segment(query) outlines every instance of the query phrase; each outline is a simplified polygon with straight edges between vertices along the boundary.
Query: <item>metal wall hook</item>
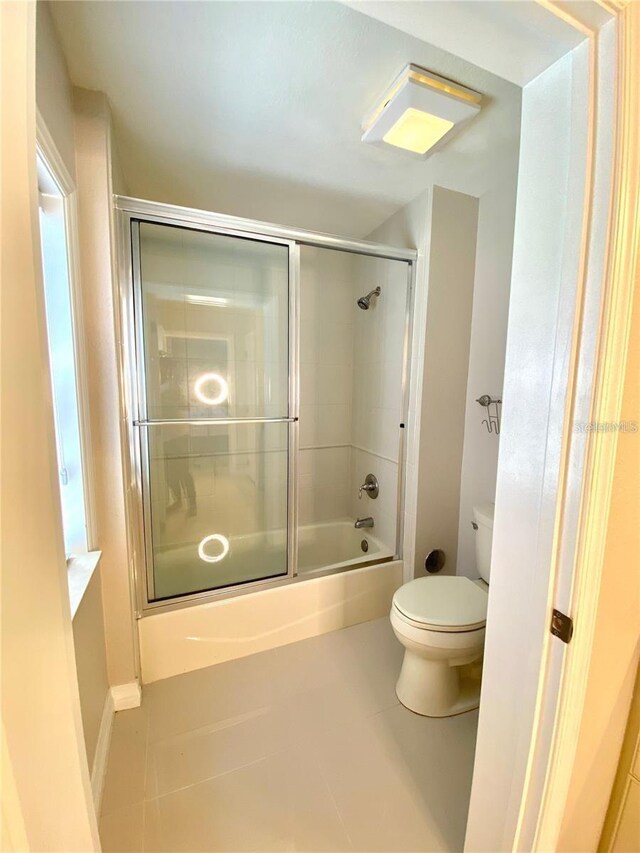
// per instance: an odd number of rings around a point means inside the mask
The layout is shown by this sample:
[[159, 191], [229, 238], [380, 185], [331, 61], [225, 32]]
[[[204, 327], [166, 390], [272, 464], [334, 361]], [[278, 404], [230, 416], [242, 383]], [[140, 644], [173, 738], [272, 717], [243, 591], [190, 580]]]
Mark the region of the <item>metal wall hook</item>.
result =
[[[500, 408], [502, 403], [501, 399], [495, 399], [490, 396], [485, 394], [477, 398], [476, 402], [483, 407], [487, 409], [487, 418], [482, 420], [482, 424], [486, 425], [487, 431], [491, 434], [500, 434], [501, 411]], [[491, 408], [493, 406], [493, 413]]]

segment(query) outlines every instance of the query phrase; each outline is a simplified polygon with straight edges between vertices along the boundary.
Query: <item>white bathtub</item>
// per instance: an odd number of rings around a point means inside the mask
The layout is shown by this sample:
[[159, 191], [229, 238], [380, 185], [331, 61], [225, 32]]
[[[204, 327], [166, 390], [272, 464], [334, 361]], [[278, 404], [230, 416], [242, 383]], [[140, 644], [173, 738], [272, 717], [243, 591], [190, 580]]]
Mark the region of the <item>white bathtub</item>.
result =
[[[155, 555], [155, 596], [160, 599], [245, 583], [255, 580], [286, 577], [286, 566], [283, 561], [283, 550], [286, 546], [286, 530], [230, 537], [228, 553], [224, 560], [215, 563], [205, 562], [198, 555], [198, 542], [181, 544], [161, 551]], [[336, 521], [300, 527], [298, 533], [298, 574], [305, 576], [327, 570], [337, 569], [392, 557], [394, 552], [374, 536], [375, 528], [356, 530], [352, 519], [342, 519]], [[362, 541], [367, 542], [367, 552], [363, 551]]]
[[[340, 568], [352, 564], [392, 557], [394, 552], [374, 536], [375, 528], [355, 529], [354, 520], [346, 519], [301, 527], [298, 533], [298, 575], [306, 574], [327, 569]], [[366, 543], [367, 551], [362, 548], [362, 542]]]

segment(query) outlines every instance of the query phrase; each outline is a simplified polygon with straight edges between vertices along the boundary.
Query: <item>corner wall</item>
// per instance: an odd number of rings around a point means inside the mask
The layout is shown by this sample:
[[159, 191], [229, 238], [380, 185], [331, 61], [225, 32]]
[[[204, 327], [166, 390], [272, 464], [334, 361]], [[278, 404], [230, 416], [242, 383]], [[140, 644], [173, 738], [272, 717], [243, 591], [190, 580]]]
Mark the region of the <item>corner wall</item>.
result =
[[496, 177], [496, 184], [479, 197], [477, 242], [466, 392], [464, 419], [464, 443], [460, 484], [458, 541], [457, 546], [457, 574], [478, 578], [475, 555], [475, 535], [472, 526], [474, 504], [495, 500], [498, 459], [500, 436], [489, 433], [482, 422], [487, 412], [475, 400], [486, 393], [495, 398], [502, 399], [513, 249], [517, 179], [517, 166], [508, 159]]
[[447, 557], [443, 574], [456, 574], [463, 445], [465, 438], [464, 420], [474, 293], [474, 275], [478, 218], [478, 200], [470, 196], [434, 186], [432, 200], [429, 271], [427, 302], [418, 470], [419, 483], [417, 504], [416, 555], [414, 570], [416, 575], [425, 574], [424, 559], [432, 549], [442, 549]]
[[74, 89], [76, 161], [84, 325], [87, 344], [87, 367], [93, 464], [96, 543], [102, 551], [101, 568], [108, 673], [110, 686], [135, 683], [138, 675], [138, 642], [133, 613], [133, 596], [130, 583], [126, 501], [121, 432], [125, 425], [121, 407], [119, 381], [119, 344], [116, 340], [115, 319], [118, 309], [113, 283], [112, 204], [113, 185], [110, 113], [106, 97], [101, 93]]

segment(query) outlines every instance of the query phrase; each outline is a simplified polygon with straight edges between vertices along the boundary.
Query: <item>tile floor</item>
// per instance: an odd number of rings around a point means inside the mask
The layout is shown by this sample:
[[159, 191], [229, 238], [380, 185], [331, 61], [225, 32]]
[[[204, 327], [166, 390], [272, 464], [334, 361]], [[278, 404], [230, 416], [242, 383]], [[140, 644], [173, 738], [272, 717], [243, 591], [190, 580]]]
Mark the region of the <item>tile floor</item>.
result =
[[441, 721], [417, 716], [399, 704], [394, 689], [403, 653], [385, 618], [145, 686], [142, 708], [116, 714], [104, 793], [100, 830], [104, 851], [115, 851], [370, 851], [462, 851], [475, 744], [477, 711]]

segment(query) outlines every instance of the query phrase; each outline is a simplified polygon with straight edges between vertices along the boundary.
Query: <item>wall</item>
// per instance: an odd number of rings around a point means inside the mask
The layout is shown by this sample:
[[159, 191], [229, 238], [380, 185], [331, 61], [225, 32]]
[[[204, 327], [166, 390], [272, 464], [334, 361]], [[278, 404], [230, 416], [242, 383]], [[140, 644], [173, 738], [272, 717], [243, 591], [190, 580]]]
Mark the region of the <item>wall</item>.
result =
[[98, 568], [93, 574], [75, 614], [73, 618], [73, 635], [83, 729], [89, 769], [93, 770], [100, 727], [106, 699], [109, 692], [107, 673], [100, 572]]
[[424, 559], [431, 549], [443, 549], [446, 555], [445, 574], [455, 574], [458, 542], [458, 526], [465, 427], [465, 405], [469, 359], [478, 215], [478, 199], [435, 186], [433, 190], [431, 220], [429, 275], [422, 395], [417, 516], [415, 573], [424, 575]]
[[72, 89], [68, 74], [65, 60], [54, 24], [49, 4], [46, 0], [39, 0], [36, 5], [36, 99], [37, 107], [51, 135], [71, 177], [75, 180], [75, 160]]
[[[481, 395], [488, 394], [494, 398], [502, 399], [513, 246], [516, 197], [517, 166], [514, 157], [508, 156], [502, 165], [494, 170], [495, 184], [479, 196], [478, 222], [473, 299], [464, 420], [464, 443], [460, 487], [458, 544], [457, 549], [457, 573], [474, 578], [478, 577], [475, 556], [475, 535], [471, 525], [474, 504], [494, 500], [495, 496], [500, 438], [494, 434], [489, 434], [482, 422], [487, 413], [476, 401]], [[518, 147], [516, 138], [512, 146], [517, 156]]]
[[134, 622], [129, 570], [129, 549], [121, 429], [125, 429], [125, 418], [121, 408], [117, 352], [114, 319], [117, 309], [112, 282], [111, 199], [113, 189], [109, 107], [103, 94], [75, 89], [74, 94], [76, 162], [78, 193], [80, 259], [83, 285], [83, 312], [87, 349], [87, 371], [93, 459], [95, 537], [102, 551], [101, 568], [108, 678], [111, 686], [136, 682], [138, 648]]
[[9, 2], [0, 6], [1, 36], [2, 253], [1, 282], [2, 477], [1, 492], [2, 606], [1, 633], [2, 665], [3, 789], [13, 793], [11, 809], [3, 812], [3, 834], [24, 849], [20, 836], [26, 834], [30, 850], [88, 851], [100, 849], [82, 731], [62, 531], [51, 395], [47, 374], [48, 363], [38, 235], [35, 147], [35, 5]]
[[[449, 561], [444, 571], [476, 577], [471, 508], [476, 501], [494, 500], [499, 441], [481, 423], [484, 412], [474, 400], [483, 393], [501, 397], [512, 255], [519, 143], [520, 98], [515, 96], [483, 152], [470, 160], [445, 153], [426, 163], [429, 188], [367, 237], [372, 240], [420, 249], [412, 340], [411, 389], [415, 422], [407, 424], [408, 464], [407, 470], [404, 555], [411, 563], [413, 577], [424, 573], [424, 557], [434, 546], [446, 550]], [[442, 253], [443, 264], [430, 271], [431, 233], [452, 243], [453, 256], [468, 285], [461, 315], [457, 313], [448, 291], [446, 250]], [[467, 241], [460, 241], [456, 220], [448, 219], [450, 231], [438, 231], [438, 217], [446, 217], [446, 206], [436, 215], [439, 201], [461, 194], [461, 204], [467, 206]], [[457, 329], [458, 346], [454, 363], [438, 354], [448, 346], [447, 326]], [[440, 417], [434, 417], [434, 400], [441, 401]], [[431, 295], [439, 277], [442, 291]], [[461, 257], [461, 242], [471, 251]], [[475, 264], [471, 282], [469, 264]], [[466, 365], [458, 358], [466, 353]]]

